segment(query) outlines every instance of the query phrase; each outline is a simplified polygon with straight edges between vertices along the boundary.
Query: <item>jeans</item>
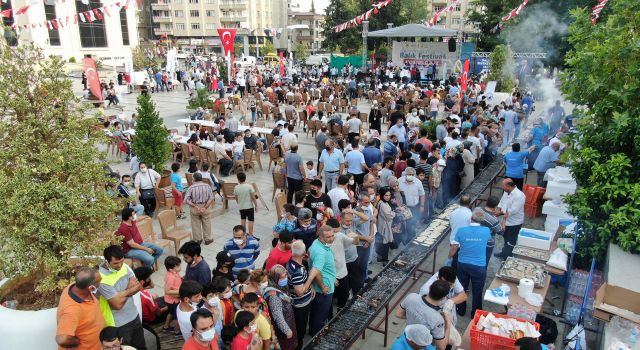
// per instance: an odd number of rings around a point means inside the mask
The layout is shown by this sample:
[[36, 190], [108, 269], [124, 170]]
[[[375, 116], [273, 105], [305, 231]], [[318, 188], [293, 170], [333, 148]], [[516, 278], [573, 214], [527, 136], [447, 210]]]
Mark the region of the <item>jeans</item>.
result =
[[435, 207], [439, 209], [445, 208], [444, 207], [444, 203], [443, 188], [442, 183], [441, 183], [436, 192]]
[[139, 260], [145, 265], [143, 266], [152, 267], [157, 259], [163, 254], [163, 249], [155, 244], [147, 242], [143, 242], [141, 245], [145, 247], [150, 248], [154, 250], [154, 254], [152, 255], [145, 251], [137, 249], [132, 249], [124, 255], [126, 258]]
[[339, 176], [339, 172], [338, 171], [332, 172], [324, 171], [325, 182], [326, 192], [330, 191], [332, 189], [337, 186], [336, 185], [337, 177]]
[[131, 203], [130, 205], [129, 203], [129, 208], [132, 208], [138, 216], [144, 215], [145, 208], [144, 207], [142, 204], [135, 204]]
[[146, 345], [144, 337], [144, 331], [139, 316], [136, 316], [136, 318], [130, 322], [124, 325], [117, 327], [119, 336], [122, 337], [122, 343], [129, 345], [139, 350], [146, 350]]
[[304, 179], [295, 179], [288, 177], [287, 178], [287, 188], [288, 186], [287, 195], [287, 203], [293, 203], [293, 199], [295, 192], [296, 192], [303, 189], [303, 183]]
[[362, 246], [357, 246], [358, 260], [358, 264], [362, 278], [363, 282], [368, 278], [368, 265], [370, 261], [372, 244], [366, 248]]
[[324, 326], [327, 320], [330, 311], [332, 307], [333, 293], [327, 294], [326, 295], [321, 292], [317, 292], [311, 304], [309, 322], [309, 333], [312, 337], [321, 330]]
[[301, 307], [293, 307], [293, 310], [298, 341], [298, 346], [295, 348], [298, 350], [302, 349], [304, 339], [309, 321], [309, 315], [313, 301], [306, 305], [307, 306]]
[[425, 195], [425, 208], [424, 212], [423, 219], [428, 220], [431, 216], [435, 215], [435, 210], [437, 198], [437, 191], [435, 196], [433, 195], [428, 191], [427, 191]]
[[511, 256], [513, 248], [516, 244], [517, 238], [522, 225], [514, 225], [512, 226], [505, 226], [505, 230], [503, 235], [504, 239], [504, 245], [500, 254], [501, 255], [506, 258], [506, 257]]
[[438, 111], [431, 111], [430, 110], [429, 115], [432, 120], [435, 120], [437, 117]]
[[255, 123], [257, 119], [257, 111], [253, 110], [251, 112], [251, 118], [253, 123]]
[[[482, 304], [483, 292], [486, 276], [486, 266], [479, 266], [458, 262], [456, 270], [457, 277], [464, 289], [468, 290], [470, 282], [472, 289], [472, 307], [470, 316], [473, 317], [477, 309], [482, 309]], [[457, 305], [457, 310], [459, 314], [464, 314], [466, 311], [466, 302]]]
[[228, 159], [219, 159], [220, 169], [221, 174], [224, 176], [229, 176], [230, 170], [232, 169], [233, 165], [233, 161]]
[[375, 242], [376, 256], [377, 254], [379, 260], [384, 261], [388, 261], [388, 253], [390, 249], [390, 243], [385, 244], [384, 242], [383, 244], [383, 239], [382, 234], [378, 233], [376, 233], [375, 238]]
[[139, 203], [143, 205], [144, 207], [145, 214], [152, 217], [155, 208], [156, 202], [155, 198], [153, 198], [146, 200], [141, 197], [140, 195], [139, 199]]
[[490, 240], [487, 242], [486, 251], [486, 266], [488, 266], [489, 262], [493, 252], [495, 245], [495, 241], [493, 237], [493, 235]]
[[510, 145], [513, 139], [515, 131], [515, 129], [503, 129], [504, 134], [503, 136], [503, 140], [502, 147]]

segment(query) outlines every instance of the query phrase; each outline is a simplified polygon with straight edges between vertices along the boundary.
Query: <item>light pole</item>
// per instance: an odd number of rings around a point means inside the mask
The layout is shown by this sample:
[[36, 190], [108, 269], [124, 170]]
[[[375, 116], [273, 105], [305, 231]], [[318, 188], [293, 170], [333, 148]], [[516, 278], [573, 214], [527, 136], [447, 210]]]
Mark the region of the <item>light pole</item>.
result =
[[[390, 59], [391, 55], [388, 53], [392, 51], [391, 42], [391, 38], [389, 37], [387, 37], [387, 58], [386, 56], [387, 61], [388, 61], [392, 60]], [[393, 23], [387, 23], [387, 28], [389, 29], [393, 28]]]
[[362, 32], [363, 44], [362, 61], [362, 66], [363, 72], [365, 72], [367, 67], [367, 52], [368, 48], [367, 47], [367, 41], [369, 26], [369, 21], [363, 21], [362, 24], [363, 27]]

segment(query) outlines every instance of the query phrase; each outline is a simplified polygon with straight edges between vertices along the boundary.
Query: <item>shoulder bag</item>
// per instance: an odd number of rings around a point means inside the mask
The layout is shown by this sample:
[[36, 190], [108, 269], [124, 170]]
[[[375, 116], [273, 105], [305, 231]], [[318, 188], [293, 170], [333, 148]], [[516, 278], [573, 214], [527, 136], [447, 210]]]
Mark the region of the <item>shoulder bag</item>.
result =
[[152, 188], [150, 189], [142, 189], [140, 190], [141, 194], [141, 198], [144, 200], [154, 200], [155, 198], [155, 194], [154, 189], [155, 185], [152, 178], [150, 174], [150, 172], [147, 172], [148, 175], [151, 183], [152, 184]]

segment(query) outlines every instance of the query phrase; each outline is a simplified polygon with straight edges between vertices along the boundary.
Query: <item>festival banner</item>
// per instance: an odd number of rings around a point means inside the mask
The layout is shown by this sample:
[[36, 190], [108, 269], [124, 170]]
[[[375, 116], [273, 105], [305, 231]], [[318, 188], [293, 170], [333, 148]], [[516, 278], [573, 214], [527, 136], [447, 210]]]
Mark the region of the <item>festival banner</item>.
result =
[[419, 69], [422, 66], [430, 66], [435, 64], [439, 73], [443, 73], [443, 67], [454, 67], [457, 57], [456, 53], [449, 52], [447, 42], [402, 42], [394, 41], [392, 45], [392, 61], [395, 65], [400, 67], [407, 66], [418, 66]]
[[90, 58], [84, 58], [83, 65], [84, 71], [86, 75], [88, 85], [92, 94], [98, 98], [98, 100], [103, 100], [99, 77], [97, 71], [96, 63], [94, 59]]

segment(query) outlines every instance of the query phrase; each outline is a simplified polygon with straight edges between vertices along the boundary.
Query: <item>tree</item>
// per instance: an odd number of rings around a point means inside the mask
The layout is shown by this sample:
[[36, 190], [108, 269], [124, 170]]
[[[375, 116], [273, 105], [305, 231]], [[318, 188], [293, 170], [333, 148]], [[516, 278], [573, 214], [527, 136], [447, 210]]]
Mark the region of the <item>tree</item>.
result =
[[592, 255], [603, 263], [609, 242], [617, 244], [626, 251], [640, 253], [640, 160], [640, 106], [637, 102], [637, 97], [640, 93], [640, 79], [637, 73], [640, 68], [640, 46], [627, 44], [637, 38], [637, 29], [640, 25], [640, 1], [610, 0], [596, 26], [591, 24], [589, 11], [582, 9], [571, 11], [575, 21], [569, 28], [569, 42], [573, 48], [566, 56], [567, 69], [561, 76], [563, 93], [572, 102], [581, 107], [576, 109], [575, 114], [580, 117], [577, 124], [578, 132], [571, 137], [569, 159], [578, 188], [575, 194], [566, 197], [570, 213], [579, 218], [580, 238], [577, 251], [580, 258], [589, 260]]
[[270, 40], [265, 40], [264, 44], [261, 46], [260, 51], [261, 55], [263, 56], [269, 54], [275, 53], [275, 48], [273, 44]]
[[132, 54], [133, 68], [137, 71], [144, 70], [150, 67], [154, 69], [157, 67], [160, 61], [155, 55], [153, 47], [145, 43], [141, 43], [140, 45], [132, 49]]
[[[0, 42], [0, 81], [11, 82], [0, 85], [0, 160], [0, 195], [4, 202], [0, 223], [0, 274], [15, 280], [27, 280], [35, 286], [35, 295], [29, 302], [36, 300], [40, 306], [53, 306], [56, 294], [69, 283], [73, 273], [70, 256], [99, 256], [114, 237], [110, 233], [114, 228], [114, 214], [120, 206], [105, 192], [105, 185], [113, 181], [105, 170], [105, 153], [98, 150], [98, 145], [108, 143], [95, 118], [87, 116], [86, 105], [80, 105], [72, 89], [72, 82], [66, 78], [64, 62], [54, 56], [44, 58], [42, 50], [32, 44], [10, 47]], [[0, 294], [0, 299], [13, 291], [5, 289]], [[26, 295], [13, 295], [21, 301]]]
[[136, 129], [136, 134], [133, 139], [132, 150], [141, 162], [144, 162], [160, 173], [164, 169], [165, 163], [168, 159], [171, 153], [171, 146], [167, 140], [168, 132], [164, 126], [163, 122], [155, 108], [155, 105], [148, 95], [140, 95], [137, 100], [138, 104], [137, 112], [138, 118]]
[[209, 99], [210, 95], [208, 90], [205, 88], [201, 88], [203, 89], [197, 89], [195, 98], [190, 101], [188, 105], [190, 109], [196, 109], [199, 107], [201, 107], [205, 109], [209, 109], [213, 108], [213, 102]]
[[240, 57], [243, 55], [244, 51], [244, 44], [242, 43], [234, 43], [234, 52], [233, 52], [236, 57]]
[[298, 43], [296, 46], [294, 52], [295, 50], [296, 59], [301, 60], [305, 60], [309, 55], [309, 51], [307, 45], [302, 43]]
[[513, 58], [513, 53], [509, 45], [497, 45], [489, 57], [489, 72], [487, 77], [487, 81], [497, 81], [497, 91], [506, 92], [510, 93], [515, 86], [515, 64]]

